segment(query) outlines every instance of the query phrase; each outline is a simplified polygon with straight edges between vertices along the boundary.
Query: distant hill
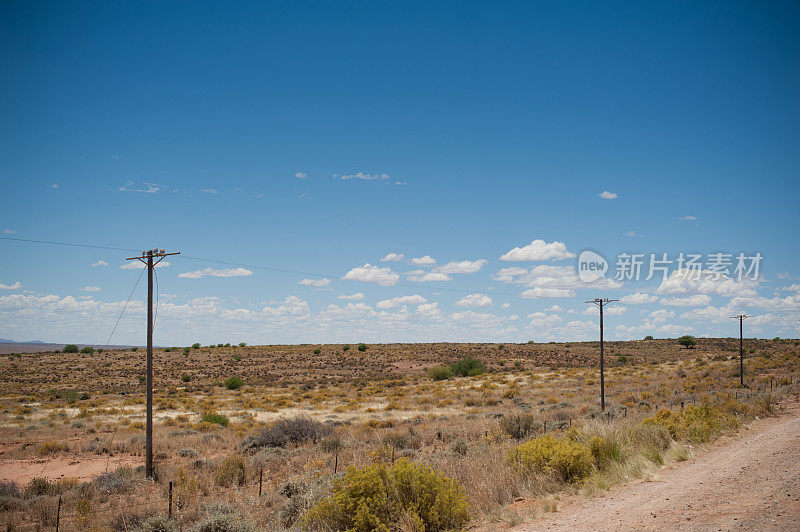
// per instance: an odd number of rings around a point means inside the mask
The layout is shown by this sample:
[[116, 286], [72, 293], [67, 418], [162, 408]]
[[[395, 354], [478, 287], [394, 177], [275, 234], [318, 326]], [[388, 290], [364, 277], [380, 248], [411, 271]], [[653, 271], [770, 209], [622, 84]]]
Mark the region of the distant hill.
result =
[[0, 338], [0, 343], [13, 343], [34, 344], [43, 344], [46, 342], [38, 341], [15, 341], [13, 340]]

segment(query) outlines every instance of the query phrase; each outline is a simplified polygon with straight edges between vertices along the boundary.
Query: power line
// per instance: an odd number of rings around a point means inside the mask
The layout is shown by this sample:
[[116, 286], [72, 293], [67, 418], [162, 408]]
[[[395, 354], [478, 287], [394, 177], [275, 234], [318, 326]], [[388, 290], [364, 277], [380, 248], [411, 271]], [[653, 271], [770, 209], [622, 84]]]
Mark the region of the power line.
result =
[[20, 242], [45, 244], [54, 245], [75, 247], [99, 249], [117, 251], [138, 252], [139, 250], [135, 249], [114, 247], [91, 244], [73, 243], [41, 240], [27, 239], [12, 237], [8, 237], [2, 236], [0, 239]]
[[129, 295], [129, 296], [113, 328], [105, 347], [107, 348], [118, 326], [126, 308], [135, 290], [143, 275], [145, 270], [143, 268], [142, 271]]
[[605, 412], [604, 374], [604, 348], [603, 325], [603, 310], [604, 306], [611, 302], [615, 302], [620, 300], [605, 298], [597, 298], [586, 302], [587, 304], [591, 303], [599, 306], [600, 328], [600, 373], [601, 395], [601, 412]]

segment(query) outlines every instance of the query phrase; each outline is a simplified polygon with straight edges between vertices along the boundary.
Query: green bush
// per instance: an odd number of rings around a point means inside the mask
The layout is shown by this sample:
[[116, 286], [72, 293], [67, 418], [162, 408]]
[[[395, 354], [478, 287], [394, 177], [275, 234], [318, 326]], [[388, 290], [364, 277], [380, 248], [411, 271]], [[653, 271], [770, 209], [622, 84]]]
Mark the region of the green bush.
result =
[[201, 344], [199, 343], [195, 343], [190, 347], [193, 349], [199, 349], [201, 346]]
[[449, 366], [436, 366], [427, 369], [426, 371], [429, 377], [434, 381], [445, 380], [449, 379], [453, 377], [453, 373]]
[[361, 532], [395, 530], [401, 522], [407, 529], [437, 531], [463, 529], [469, 520], [468, 503], [461, 487], [456, 481], [440, 474], [424, 465], [401, 459], [393, 465], [376, 464], [359, 469], [350, 468], [343, 478], [334, 481], [333, 493], [308, 511], [303, 524], [309, 529], [349, 530]]
[[231, 377], [224, 381], [224, 386], [229, 390], [233, 390], [238, 389], [242, 387], [244, 383], [242, 378], [238, 377]]
[[678, 338], [678, 343], [686, 348], [693, 348], [697, 343], [696, 338], [688, 334]]
[[77, 345], [73, 344], [66, 344], [63, 349], [63, 353], [78, 353], [79, 349]]
[[247, 344], [245, 342], [241, 342], [237, 345], [239, 345], [239, 347], [245, 347]]
[[454, 375], [464, 377], [480, 375], [485, 372], [485, 368], [482, 362], [474, 358], [464, 358], [452, 364], [450, 367]]
[[90, 346], [86, 346], [80, 349], [80, 353], [85, 354], [93, 354], [94, 352], [94, 348]]
[[648, 335], [644, 337], [645, 342], [646, 341], [648, 340], [652, 340], [655, 338], [651, 335]]
[[594, 461], [590, 448], [585, 444], [567, 439], [560, 439], [550, 435], [544, 435], [517, 446], [509, 452], [507, 458], [510, 464], [522, 473], [555, 473], [565, 482], [575, 482], [587, 476], [592, 470]]
[[313, 352], [315, 355], [319, 355], [321, 353], [321, 349], [319, 348], [315, 348], [313, 351]]
[[191, 349], [188, 347], [184, 347], [183, 351], [183, 355], [186, 356], [188, 356], [190, 353]]
[[182, 374], [181, 378], [183, 382], [190, 382], [192, 379], [192, 375], [187, 373], [183, 373], [185, 374]]
[[211, 413], [207, 413], [202, 417], [202, 421], [217, 424], [222, 426], [227, 427], [229, 423], [229, 419], [226, 415]]
[[359, 350], [357, 351], [363, 352], [367, 350], [367, 345], [363, 343], [360, 343], [357, 348]]
[[342, 351], [348, 351], [350, 349], [350, 345], [346, 344], [342, 346]]

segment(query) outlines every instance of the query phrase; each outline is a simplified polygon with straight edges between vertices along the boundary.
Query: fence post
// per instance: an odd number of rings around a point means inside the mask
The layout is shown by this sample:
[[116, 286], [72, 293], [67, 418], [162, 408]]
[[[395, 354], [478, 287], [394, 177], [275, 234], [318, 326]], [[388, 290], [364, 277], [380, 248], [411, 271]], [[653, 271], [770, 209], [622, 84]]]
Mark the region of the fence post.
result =
[[62, 502], [62, 498], [61, 495], [59, 495], [57, 511], [56, 524], [56, 532], [60, 531], [59, 530], [60, 524], [60, 511]]
[[172, 510], [173, 504], [172, 506], [173, 498], [172, 494], [173, 492], [173, 483], [171, 480], [169, 483], [169, 494], [168, 519], [172, 519]]
[[338, 468], [338, 449], [335, 454], [335, 460], [334, 471], [334, 475], [337, 474]]
[[260, 469], [259, 480], [259, 489], [258, 496], [261, 497], [262, 493], [263, 472], [263, 468]]

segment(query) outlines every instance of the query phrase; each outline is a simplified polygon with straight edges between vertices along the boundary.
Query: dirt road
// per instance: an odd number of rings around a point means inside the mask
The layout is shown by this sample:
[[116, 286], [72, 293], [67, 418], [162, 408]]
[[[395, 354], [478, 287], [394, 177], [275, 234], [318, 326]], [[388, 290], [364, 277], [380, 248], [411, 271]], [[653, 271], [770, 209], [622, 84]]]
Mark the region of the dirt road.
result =
[[518, 531], [556, 530], [800, 530], [800, 405], [793, 398], [777, 418], [757, 420], [737, 435], [719, 440], [692, 460], [661, 471], [657, 481], [650, 482], [640, 481], [613, 489], [603, 496], [589, 499], [576, 497], [567, 501], [557, 512], [546, 514], [540, 519], [518, 526]]

